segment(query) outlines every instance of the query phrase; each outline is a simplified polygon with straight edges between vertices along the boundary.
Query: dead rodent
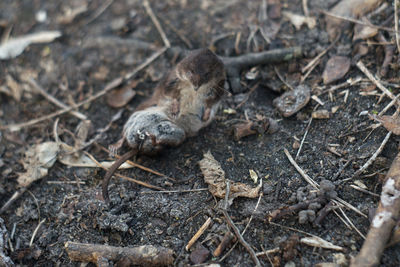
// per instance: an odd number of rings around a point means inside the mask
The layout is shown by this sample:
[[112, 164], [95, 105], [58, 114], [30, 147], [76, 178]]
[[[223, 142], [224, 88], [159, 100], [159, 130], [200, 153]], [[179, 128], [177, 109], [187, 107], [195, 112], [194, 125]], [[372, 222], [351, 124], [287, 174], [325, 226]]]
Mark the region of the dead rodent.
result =
[[105, 201], [109, 202], [108, 189], [108, 183], [115, 170], [124, 162], [135, 154], [141, 154], [154, 155], [166, 146], [179, 146], [187, 137], [196, 135], [200, 129], [208, 125], [214, 117], [224, 92], [225, 74], [224, 64], [210, 49], [200, 49], [192, 52], [180, 62], [158, 84], [151, 98], [140, 105], [124, 125], [122, 138], [116, 144], [111, 146], [111, 150], [114, 154], [126, 141], [131, 149], [112, 165], [103, 180], [103, 197]]

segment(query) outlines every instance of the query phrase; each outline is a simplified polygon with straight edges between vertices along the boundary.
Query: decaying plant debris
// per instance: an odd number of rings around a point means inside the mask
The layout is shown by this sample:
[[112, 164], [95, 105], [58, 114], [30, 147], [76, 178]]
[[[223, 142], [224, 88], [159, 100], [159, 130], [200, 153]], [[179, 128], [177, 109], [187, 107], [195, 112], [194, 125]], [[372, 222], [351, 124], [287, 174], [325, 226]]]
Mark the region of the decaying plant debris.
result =
[[[71, 266], [88, 262], [101, 266], [153, 265], [258, 266], [395, 266], [400, 265], [398, 203], [398, 145], [400, 129], [399, 110], [400, 81], [398, 77], [400, 45], [398, 0], [348, 0], [170, 1], [118, 1], [112, 0], [34, 1], [0, 1], [0, 265], [42, 265]], [[176, 133], [184, 132], [172, 146], [157, 134], [164, 130], [158, 123], [143, 124], [144, 114], [159, 118], [165, 114]], [[101, 194], [101, 179], [111, 166], [112, 172], [126, 160], [113, 175], [121, 177], [110, 184], [111, 200], [107, 206]], [[136, 138], [130, 148], [119, 142], [108, 151], [107, 146], [122, 136]], [[121, 155], [133, 147], [143, 151], [158, 151], [158, 155], [130, 152], [118, 157], [117, 146]], [[192, 55], [201, 50], [210, 61], [206, 64]], [[141, 116], [129, 120], [129, 115], [142, 111]], [[130, 133], [123, 125], [135, 125]], [[191, 130], [187, 124], [201, 122]], [[202, 90], [207, 82], [210, 90]]]

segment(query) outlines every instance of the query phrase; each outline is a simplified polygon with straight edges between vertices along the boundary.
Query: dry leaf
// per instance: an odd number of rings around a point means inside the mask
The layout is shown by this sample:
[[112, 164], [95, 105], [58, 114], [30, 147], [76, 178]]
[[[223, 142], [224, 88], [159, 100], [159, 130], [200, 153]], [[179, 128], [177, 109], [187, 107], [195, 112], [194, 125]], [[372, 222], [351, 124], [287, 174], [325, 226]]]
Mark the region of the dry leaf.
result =
[[18, 102], [20, 101], [23, 89], [21, 87], [10, 75], [7, 75], [6, 77], [6, 81], [7, 87], [12, 91], [10, 91], [13, 98]]
[[[60, 143], [62, 151], [59, 155], [58, 157], [58, 161], [65, 165], [75, 167], [99, 167], [92, 159], [83, 153], [80, 152], [76, 153], [72, 153], [75, 149], [75, 148], [64, 143]], [[100, 162], [100, 164], [107, 168], [111, 167], [114, 162], [115, 161], [102, 161], [104, 162]], [[133, 166], [126, 162], [125, 163], [121, 165], [118, 169], [122, 169], [133, 168]]]
[[347, 72], [349, 71], [350, 67], [351, 60], [347, 57], [341, 56], [333, 56], [333, 57], [329, 59], [325, 67], [325, 69], [322, 75], [324, 84], [328, 84], [338, 80], [344, 77]]
[[51, 42], [55, 39], [61, 36], [61, 31], [44, 31], [42, 32], [34, 33], [14, 38], [10, 38], [7, 42], [0, 44], [0, 59], [3, 60], [14, 58], [21, 54], [25, 49], [25, 48], [31, 44], [38, 43], [46, 43]]
[[111, 92], [107, 94], [107, 104], [112, 107], [115, 108], [119, 108], [124, 106], [136, 95], [136, 91], [131, 88], [131, 86], [126, 86], [124, 87], [112, 90]]
[[399, 117], [392, 118], [394, 117], [390, 116], [385, 115], [385, 116], [378, 117], [380, 116], [374, 116], [374, 119], [382, 123], [382, 124], [388, 131], [392, 131], [394, 135], [400, 135], [400, 121]]
[[75, 144], [75, 148], [78, 148], [82, 146], [85, 142], [88, 136], [92, 126], [92, 124], [90, 120], [82, 120], [78, 125], [75, 131], [75, 137], [76, 135]]
[[83, 0], [83, 4], [82, 2], [81, 5], [74, 7], [68, 7], [64, 8], [64, 12], [62, 16], [59, 16], [56, 21], [62, 24], [68, 24], [72, 22], [78, 15], [83, 13], [87, 11], [87, 2], [86, 4]]
[[285, 93], [273, 101], [274, 106], [276, 106], [281, 114], [285, 117], [289, 117], [297, 112], [302, 108], [309, 102], [311, 94], [311, 88], [305, 85], [300, 85], [293, 90]]
[[[224, 171], [221, 167], [218, 161], [217, 162], [210, 152], [208, 152], [203, 155], [203, 159], [199, 162], [200, 168], [204, 176], [205, 181], [209, 186], [209, 190], [211, 194], [217, 197], [221, 198], [225, 198], [226, 188], [226, 180]], [[232, 199], [240, 196], [243, 197], [254, 198], [258, 197], [261, 186], [261, 184], [255, 188], [243, 183], [230, 181], [230, 198]]]
[[[377, 7], [384, 0], [340, 0], [334, 7], [330, 9], [330, 13], [343, 17], [356, 19], [363, 16], [363, 15], [368, 13]], [[326, 15], [326, 29], [332, 41], [341, 32], [346, 30], [351, 24], [345, 20]]]
[[329, 119], [330, 115], [329, 111], [327, 110], [317, 110], [312, 112], [312, 118], [315, 119]]
[[56, 161], [59, 150], [59, 145], [55, 142], [46, 142], [40, 144], [31, 146], [25, 153], [25, 157], [23, 163], [26, 172], [20, 174], [17, 180], [20, 187], [27, 187], [34, 181], [38, 180], [47, 175], [49, 167], [50, 169]]
[[316, 25], [316, 19], [313, 17], [308, 17], [296, 14], [286, 11], [283, 12], [284, 17], [285, 17], [294, 25], [297, 30], [300, 30], [302, 25], [305, 24], [306, 24], [309, 29], [313, 29]]
[[[369, 27], [361, 24], [357, 24], [354, 26], [354, 30], [353, 41], [361, 39], [364, 40], [373, 37], [377, 34], [378, 34], [378, 30], [377, 28]], [[369, 20], [365, 17], [364, 17], [360, 20], [362, 21], [370, 24]]]
[[344, 249], [343, 247], [337, 246], [319, 237], [315, 236], [311, 237], [307, 237], [301, 238], [300, 242], [307, 245], [315, 247], [319, 247], [322, 248], [335, 250], [339, 251], [343, 251]]
[[258, 180], [258, 176], [256, 172], [254, 170], [250, 169], [249, 171], [250, 175], [250, 177], [253, 181], [255, 184], [256, 184]]

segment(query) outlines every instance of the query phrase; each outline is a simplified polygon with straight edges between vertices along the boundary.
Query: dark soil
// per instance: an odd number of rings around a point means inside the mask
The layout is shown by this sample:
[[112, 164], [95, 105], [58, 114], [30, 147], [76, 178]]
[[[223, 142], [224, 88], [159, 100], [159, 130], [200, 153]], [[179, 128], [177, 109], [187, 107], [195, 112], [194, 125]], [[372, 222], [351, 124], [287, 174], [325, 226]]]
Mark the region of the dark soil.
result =
[[[282, 26], [269, 45], [258, 32], [256, 36], [260, 51], [274, 48], [302, 46], [304, 58], [285, 63], [257, 67], [258, 75], [253, 81], [242, 77], [244, 93], [226, 97], [215, 121], [196, 136], [188, 139], [180, 147], [167, 149], [155, 157], [138, 156], [138, 163], [174, 178], [176, 182], [136, 169], [124, 170], [123, 174], [169, 190], [182, 190], [207, 188], [197, 163], [209, 149], [223, 167], [228, 179], [253, 184], [248, 171], [253, 169], [263, 181], [263, 194], [260, 204], [244, 237], [256, 252], [276, 248], [296, 233], [300, 238], [306, 235], [267, 222], [268, 213], [280, 207], [297, 203], [292, 195], [308, 184], [289, 162], [283, 151], [286, 147], [294, 157], [297, 152], [293, 144], [302, 139], [313, 110], [339, 108], [329, 119], [313, 119], [297, 162], [303, 170], [318, 183], [325, 179], [334, 182], [350, 177], [378, 148], [387, 132], [383, 127], [372, 131], [367, 127], [374, 123], [366, 116], [360, 116], [361, 111], [380, 112], [389, 102], [387, 97], [378, 103], [379, 96], [361, 96], [361, 89], [372, 84], [349, 86], [334, 91], [332, 101], [327, 93], [318, 96], [325, 104], [322, 108], [313, 100], [296, 115], [284, 119], [273, 106], [272, 100], [288, 89], [276, 75], [275, 68], [292, 86], [300, 83], [301, 68], [330, 44], [320, 9], [327, 10], [335, 1], [309, 0], [310, 13], [317, 18], [317, 26], [311, 30], [304, 26], [298, 31], [282, 16], [274, 20]], [[32, 266], [80, 266], [70, 260], [64, 249], [65, 242], [70, 241], [118, 246], [159, 245], [173, 249], [176, 254], [175, 264], [179, 266], [190, 265], [189, 253], [183, 248], [209, 216], [213, 219], [212, 225], [199, 240], [212, 253], [226, 232], [227, 225], [214, 197], [207, 191], [180, 193], [160, 193], [114, 177], [110, 184], [111, 207], [101, 200], [101, 183], [105, 172], [101, 169], [68, 167], [57, 162], [45, 178], [35, 182], [2, 216], [9, 233], [15, 228], [7, 253], [16, 264]], [[52, 95], [67, 104], [76, 103], [103, 89], [106, 83], [129, 72], [153, 53], [130, 40], [141, 40], [161, 48], [163, 42], [140, 1], [115, 1], [98, 17], [89, 21], [104, 1], [88, 0], [88, 10], [66, 25], [58, 21], [64, 9], [85, 1], [44, 1], [2, 0], [0, 4], [0, 21], [12, 26], [11, 37], [45, 30], [62, 30], [63, 36], [52, 43], [31, 45], [20, 57], [0, 62], [0, 86], [6, 85], [6, 76], [10, 75], [24, 89], [20, 101], [0, 92], [0, 125], [22, 122], [48, 114], [58, 109], [23, 83], [23, 76], [31, 75]], [[178, 1], [168, 0], [151, 3], [172, 45], [184, 49], [208, 47], [220, 34], [233, 33], [213, 43], [216, 54], [235, 57], [235, 37], [241, 31], [240, 54], [246, 53], [246, 41], [250, 33], [249, 26], [261, 24], [257, 18], [262, 1]], [[356, 255], [364, 240], [355, 230], [349, 228], [333, 213], [329, 213], [319, 228], [309, 223], [299, 224], [297, 213], [276, 223], [313, 234], [344, 248], [341, 252], [295, 244], [292, 257], [283, 257], [281, 253], [270, 255], [270, 259], [283, 265], [293, 261], [296, 266], [309, 266], [322, 262], [335, 262], [342, 252], [347, 260]], [[23, 170], [23, 154], [29, 146], [53, 139], [53, 119], [16, 132], [0, 131], [0, 207], [17, 191], [16, 179]], [[174, 59], [167, 52], [135, 77], [137, 95], [124, 109], [123, 115], [99, 141], [99, 145], [106, 147], [119, 139], [124, 122], [137, 105], [151, 93], [158, 80], [175, 64]], [[382, 153], [360, 178], [370, 191], [379, 194], [382, 179], [397, 151], [398, 136], [392, 136]], [[254, 119], [257, 114], [278, 120], [279, 129], [277, 133], [254, 135], [235, 141], [231, 132], [234, 121], [245, 120], [245, 114]], [[352, 44], [349, 35], [343, 35], [336, 46], [329, 51], [305, 82], [317, 95], [322, 84], [321, 76], [328, 57], [337, 54], [352, 57]], [[353, 189], [350, 181], [336, 185], [337, 194], [365, 214], [378, 203], [379, 198]], [[92, 121], [95, 130], [104, 127], [118, 110], [109, 107], [104, 97], [79, 110]], [[237, 198], [229, 209], [229, 213], [239, 229], [243, 230], [254, 210], [257, 199]], [[231, 254], [219, 263], [223, 266], [253, 266], [253, 262], [245, 249], [239, 243]], [[379, 69], [384, 55], [382, 46], [371, 46], [363, 60], [373, 73]], [[399, 245], [384, 250], [381, 266], [400, 266]], [[367, 234], [369, 220], [350, 210], [344, 211], [361, 233]], [[67, 114], [60, 117], [59, 127], [73, 132], [80, 120]], [[301, 0], [280, 1], [283, 9], [302, 15]], [[86, 149], [100, 161], [110, 157], [95, 144]], [[379, 24], [394, 11], [390, 4], [372, 23]], [[336, 84], [362, 75], [354, 64], [348, 74]], [[29, 243], [38, 222], [46, 218], [30, 249]], [[47, 12], [47, 20], [41, 24], [35, 20], [35, 14], [41, 10]], [[60, 137], [67, 143], [73, 144], [72, 135], [63, 130]], [[192, 44], [190, 48], [168, 24], [172, 24]], [[386, 78], [396, 84], [397, 72], [391, 68]], [[348, 160], [353, 160], [338, 177], [334, 175]], [[256, 88], [241, 107], [237, 108], [251, 88]], [[265, 266], [270, 265], [268, 258], [261, 255], [260, 260]], [[223, 112], [229, 108], [236, 109], [236, 115]], [[219, 258], [210, 257], [205, 262], [219, 262]], [[341, 157], [328, 151], [333, 146]], [[344, 101], [344, 90], [348, 90], [348, 99]], [[392, 65], [397, 64], [397, 54]], [[249, 51], [256, 51], [252, 44]]]

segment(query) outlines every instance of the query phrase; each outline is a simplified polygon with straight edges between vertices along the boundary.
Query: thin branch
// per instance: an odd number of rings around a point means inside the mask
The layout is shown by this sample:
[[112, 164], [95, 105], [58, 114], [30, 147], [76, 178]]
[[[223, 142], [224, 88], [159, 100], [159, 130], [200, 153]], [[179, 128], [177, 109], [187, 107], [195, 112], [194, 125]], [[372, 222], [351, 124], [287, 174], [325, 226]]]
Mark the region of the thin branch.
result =
[[380, 153], [381, 153], [385, 146], [392, 134], [392, 133], [390, 130], [386, 135], [384, 139], [379, 147], [374, 153], [362, 167], [354, 173], [354, 175], [350, 178], [342, 180], [344, 181], [349, 180], [359, 176], [362, 172], [368, 168], [376, 159]]
[[[150, 184], [139, 180], [116, 173], [113, 174], [125, 180], [141, 185], [145, 187], [162, 191], [164, 190], [163, 188], [156, 186]], [[85, 151], [83, 152], [94, 162], [100, 167], [107, 171], [108, 169], [105, 167], [99, 162], [89, 153]]]
[[304, 143], [305, 139], [307, 135], [312, 122], [313, 118], [311, 117], [307, 126], [303, 137], [301, 141], [300, 145], [296, 154], [295, 160], [297, 160], [298, 157], [300, 153]]
[[374, 25], [370, 23], [368, 23], [355, 19], [338, 15], [332, 13], [324, 10], [321, 10], [322, 13], [331, 17], [332, 17], [343, 20], [358, 24], [372, 28], [383, 30], [390, 32], [394, 32], [396, 30], [391, 29], [391, 28]]
[[163, 53], [165, 52], [167, 48], [163, 48], [156, 52], [151, 56], [144, 62], [135, 68], [134, 70], [123, 77], [117, 78], [110, 82], [105, 86], [103, 90], [83, 101], [77, 104], [75, 104], [67, 108], [62, 109], [53, 113], [22, 123], [12, 124], [0, 126], [0, 130], [4, 130], [7, 129], [11, 131], [17, 131], [22, 128], [31, 126], [43, 121], [48, 120], [66, 113], [78, 108], [91, 102], [101, 97], [117, 87], [122, 83], [127, 80], [131, 78], [136, 74], [147, 66]]
[[394, 21], [395, 31], [396, 43], [398, 51], [399, 54], [400, 52], [400, 44], [399, 35], [398, 26], [399, 22], [398, 17], [398, 0], [395, 0], [394, 3]]
[[[34, 78], [31, 77], [27, 79], [27, 82], [39, 93], [49, 101], [57, 106], [66, 109], [64, 108], [69, 108], [69, 106], [65, 104], [46, 92], [37, 82]], [[71, 111], [70, 113], [79, 119], [84, 120], [88, 119], [87, 118], [87, 116], [77, 111]]]
[[152, 21], [157, 29], [166, 47], [170, 49], [171, 45], [165, 33], [160, 24], [151, 7], [148, 0], [146, 0], [143, 2], [143, 6], [145, 7], [147, 13], [150, 17]]

